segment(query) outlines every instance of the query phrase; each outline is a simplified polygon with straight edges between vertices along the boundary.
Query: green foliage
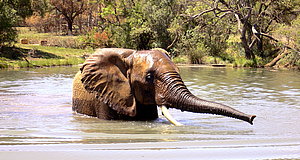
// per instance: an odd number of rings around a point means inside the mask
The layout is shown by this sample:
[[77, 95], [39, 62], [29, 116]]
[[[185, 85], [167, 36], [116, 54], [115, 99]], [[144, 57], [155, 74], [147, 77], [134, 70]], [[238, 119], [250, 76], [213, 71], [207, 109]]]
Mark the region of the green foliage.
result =
[[181, 64], [186, 64], [190, 63], [189, 57], [184, 55], [182, 55], [172, 58], [172, 60], [174, 63]]
[[[287, 56], [283, 57], [278, 63], [282, 65], [295, 65], [299, 64], [300, 24], [299, 16], [300, 0], [262, 1], [254, 1], [204, 0], [198, 1], [176, 0], [91, 0], [82, 0], [75, 3], [84, 5], [76, 5], [75, 9], [81, 10], [74, 21], [74, 27], [82, 33], [87, 33], [78, 38], [73, 36], [64, 37], [58, 37], [51, 34], [44, 34], [43, 38], [35, 38], [36, 34], [21, 35], [22, 39], [30, 37], [30, 43], [37, 43], [41, 40], [47, 40], [50, 45], [65, 47], [78, 48], [86, 46], [90, 46], [94, 48], [103, 47], [115, 47], [139, 49], [162, 48], [169, 51], [174, 61], [180, 63], [189, 61], [191, 63], [234, 63], [235, 66], [244, 66], [249, 67], [262, 66], [275, 58], [286, 45], [291, 46], [294, 50], [289, 49]], [[31, 0], [5, 0], [0, 2], [0, 15], [1, 22], [8, 22], [6, 23], [0, 23], [0, 34], [1, 45], [14, 41], [16, 33], [14, 27], [21, 17], [25, 17], [33, 13], [27, 3]], [[40, 31], [45, 32], [54, 31], [61, 33], [67, 29], [67, 24], [64, 20], [62, 15], [63, 11], [57, 12], [53, 12], [49, 4], [50, 0], [36, 0], [31, 3], [35, 13], [32, 17], [26, 20], [27, 24], [37, 27]], [[66, 1], [71, 4], [72, 0], [65, 1], [51, 0], [53, 7], [70, 9], [71, 5], [66, 5]], [[255, 34], [253, 29], [254, 25], [257, 32], [273, 36], [280, 41], [280, 43], [275, 41], [270, 38]], [[2, 29], [4, 25], [8, 29]], [[19, 6], [15, 8], [12, 5]]]
[[233, 67], [256, 67], [256, 64], [254, 60], [249, 60], [245, 58], [236, 58], [233, 64]]
[[264, 62], [263, 62], [262, 58], [256, 56], [254, 59], [250, 59], [250, 60], [243, 57], [235, 58], [234, 62], [233, 63], [233, 67], [260, 67], [264, 65], [266, 63]]
[[281, 43], [277, 44], [278, 46], [282, 46], [284, 45], [292, 47], [294, 49], [289, 49], [284, 52], [288, 52], [287, 56], [284, 57], [280, 60], [277, 63], [278, 66], [288, 66], [292, 67], [296, 65], [297, 66], [299, 66], [300, 56], [300, 36], [299, 38], [300, 32], [300, 19], [299, 15], [296, 19], [291, 22], [290, 21], [291, 25], [282, 24], [278, 24], [276, 29], [274, 30], [273, 34], [279, 39]]
[[187, 53], [190, 59], [190, 62], [193, 64], [201, 64], [203, 63], [202, 60], [203, 62], [202, 58], [207, 54], [207, 50], [208, 50], [206, 46], [202, 43], [197, 43], [195, 47], [190, 48], [188, 53]]
[[282, 41], [288, 44], [291, 44], [291, 42], [293, 46], [297, 48], [300, 48], [300, 36], [299, 38], [300, 32], [300, 17], [297, 18], [291, 22], [291, 25], [282, 24], [278, 24], [276, 29], [274, 31], [275, 36], [281, 39], [282, 39]]
[[8, 68], [9, 66], [7, 62], [7, 59], [5, 58], [0, 58], [0, 68]]
[[231, 60], [229, 61], [234, 61], [235, 58], [245, 57], [245, 54], [242, 47], [240, 38], [238, 37], [240, 36], [234, 35], [230, 35], [226, 41], [227, 42], [227, 46], [228, 46], [225, 51], [226, 59]]
[[260, 36], [255, 36], [252, 30], [252, 26], [256, 26], [256, 30], [260, 32], [267, 33], [273, 30], [276, 24], [290, 24], [290, 22], [298, 16], [300, 1], [287, 0], [279, 1], [212, 1], [208, 0], [198, 1], [184, 1], [180, 1], [183, 7], [183, 15], [174, 20], [174, 28], [169, 30], [181, 36], [175, 46], [179, 54], [190, 54], [192, 61], [196, 54], [197, 55], [195, 51], [199, 43], [204, 45], [206, 49], [206, 55], [215, 57], [219, 57], [223, 60], [234, 62], [235, 59], [239, 59], [245, 57], [252, 60], [253, 62], [241, 63], [248, 66], [252, 66], [256, 65], [255, 61], [256, 57], [267, 59], [274, 56], [274, 52], [277, 46], [270, 42], [273, 40]]
[[15, 28], [14, 28], [20, 18], [24, 18], [32, 14], [31, 5], [31, 1], [29, 0], [1, 0], [0, 3], [0, 47], [4, 45], [9, 45], [14, 42], [17, 36], [17, 32]]
[[[187, 16], [181, 16], [174, 20], [169, 30], [174, 34], [179, 36], [178, 40], [175, 46], [177, 52], [179, 52], [174, 55], [182, 54], [189, 55], [192, 63], [202, 63], [202, 57], [206, 56], [223, 57], [226, 49], [226, 44], [227, 46], [226, 40], [229, 36], [228, 32], [232, 27], [226, 20], [220, 19], [215, 19], [214, 14], [205, 14], [204, 16], [197, 19], [192, 19]], [[209, 6], [205, 4], [200, 2], [187, 2], [189, 1], [181, 2], [185, 6], [184, 11], [186, 15], [194, 15], [208, 7]], [[220, 23], [217, 25], [215, 24]]]
[[146, 28], [140, 27], [142, 28], [133, 28], [130, 34], [131, 37], [133, 42], [133, 48], [135, 48], [139, 50], [146, 49], [151, 49], [152, 47], [150, 46], [151, 41], [153, 38], [153, 31], [149, 28], [144, 27]]
[[15, 24], [17, 19], [15, 18], [16, 14], [16, 11], [11, 8], [6, 4], [4, 2], [0, 1], [0, 46], [2, 46], [7, 43], [10, 44], [16, 40], [17, 34], [16, 29], [12, 28]]
[[[86, 34], [79, 37], [79, 41], [83, 43], [83, 44], [79, 45], [82, 46], [83, 48], [87, 48], [85, 47], [89, 46], [93, 48], [99, 48], [108, 47], [110, 46], [110, 42], [108, 34], [104, 31], [102, 32], [97, 28], [95, 28]], [[74, 48], [73, 46], [72, 48]]]
[[32, 8], [34, 12], [43, 17], [44, 17], [47, 12], [48, 12], [50, 8], [50, 4], [48, 2], [50, 1], [46, 0], [32, 0]]
[[228, 62], [223, 60], [223, 59], [219, 57], [206, 56], [204, 57], [203, 58], [203, 63], [206, 64], [227, 64]]
[[103, 30], [107, 32], [110, 36], [110, 45], [113, 46], [126, 48], [143, 49], [155, 48], [157, 47], [166, 49], [171, 42], [172, 41], [168, 29], [170, 25], [176, 14], [173, 9], [176, 5], [175, 0], [161, 0], [163, 1], [151, 0], [150, 1], [144, 0], [140, 1], [136, 0], [122, 0], [118, 1], [116, 0], [114, 1], [104, 2], [105, 7], [102, 8], [100, 15], [104, 19], [100, 24]]
[[153, 0], [144, 1], [143, 10], [144, 13], [145, 11], [145, 19], [147, 20], [148, 26], [154, 33], [154, 37], [155, 43], [153, 43], [153, 47], [157, 48], [162, 48], [166, 49], [171, 43], [171, 39], [170, 34], [168, 31], [168, 29], [172, 21], [175, 17], [177, 13], [176, 12], [176, 1], [174, 0], [159, 0], [161, 1]]

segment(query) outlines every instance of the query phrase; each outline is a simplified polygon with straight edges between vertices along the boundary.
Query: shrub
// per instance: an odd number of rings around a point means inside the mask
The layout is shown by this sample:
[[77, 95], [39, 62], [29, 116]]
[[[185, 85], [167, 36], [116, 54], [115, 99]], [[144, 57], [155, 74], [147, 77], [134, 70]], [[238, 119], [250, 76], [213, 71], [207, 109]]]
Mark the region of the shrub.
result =
[[13, 41], [14, 43], [17, 36], [17, 33], [15, 28], [13, 28], [17, 20], [16, 15], [16, 11], [6, 5], [4, 1], [3, 3], [1, 0], [0, 5], [0, 47], [6, 44], [11, 44]]
[[204, 57], [203, 58], [203, 63], [208, 64], [226, 64], [229, 63], [223, 60], [223, 59], [219, 57], [206, 56]]
[[59, 31], [58, 25], [56, 20], [57, 20], [58, 17], [50, 13], [46, 13], [43, 17], [39, 15], [32, 15], [32, 16], [25, 19], [26, 24], [35, 28], [38, 32], [42, 33], [55, 32]]
[[173, 58], [172, 60], [174, 63], [181, 64], [188, 64], [189, 62], [189, 60], [188, 56], [184, 55], [180, 55], [178, 56]]
[[110, 42], [109, 38], [109, 34], [107, 32], [103, 31], [97, 31], [97, 29], [95, 29], [80, 37], [79, 40], [82, 44], [83, 47], [85, 47], [89, 46], [93, 48], [96, 48], [109, 46], [109, 42]]
[[254, 59], [250, 60], [247, 59], [243, 57], [235, 58], [234, 62], [233, 63], [233, 67], [258, 67], [263, 66], [264, 62], [263, 62], [262, 58], [256, 56]]

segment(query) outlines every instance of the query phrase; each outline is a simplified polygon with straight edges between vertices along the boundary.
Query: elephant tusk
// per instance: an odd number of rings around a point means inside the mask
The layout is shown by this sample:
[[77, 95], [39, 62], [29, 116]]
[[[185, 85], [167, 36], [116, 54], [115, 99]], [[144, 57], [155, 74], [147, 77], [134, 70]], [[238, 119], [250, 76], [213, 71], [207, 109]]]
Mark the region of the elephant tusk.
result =
[[176, 126], [180, 126], [184, 125], [180, 123], [173, 118], [169, 112], [166, 106], [162, 105], [164, 106], [160, 106], [160, 107], [162, 111], [162, 113], [166, 118], [168, 120], [173, 124]]

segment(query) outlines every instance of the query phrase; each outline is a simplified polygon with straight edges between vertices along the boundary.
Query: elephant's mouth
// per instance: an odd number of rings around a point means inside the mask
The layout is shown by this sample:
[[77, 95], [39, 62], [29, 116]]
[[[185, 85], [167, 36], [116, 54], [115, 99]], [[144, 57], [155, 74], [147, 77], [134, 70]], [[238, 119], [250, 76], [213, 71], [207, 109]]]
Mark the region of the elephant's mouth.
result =
[[162, 111], [162, 113], [166, 118], [170, 122], [176, 126], [181, 126], [184, 125], [174, 119], [169, 112], [167, 107], [164, 105], [160, 105], [159, 107]]

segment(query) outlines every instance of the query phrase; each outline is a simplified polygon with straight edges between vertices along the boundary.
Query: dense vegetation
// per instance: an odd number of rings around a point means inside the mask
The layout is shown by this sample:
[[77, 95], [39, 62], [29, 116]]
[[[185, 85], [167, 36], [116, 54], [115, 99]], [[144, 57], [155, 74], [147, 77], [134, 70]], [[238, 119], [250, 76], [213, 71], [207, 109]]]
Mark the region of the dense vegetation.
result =
[[[111, 0], [33, 0], [16, 0], [10, 1], [0, 0], [1, 15], [0, 24], [7, 22], [5, 27], [1, 26], [0, 46], [11, 44], [16, 38], [15, 26], [22, 25], [33, 27], [39, 32], [60, 35], [68, 35], [68, 42], [61, 40], [55, 40], [48, 45], [77, 48], [92, 47], [118, 47], [140, 49], [163, 48], [169, 51], [176, 62], [195, 63], [230, 63], [236, 66], [280, 66], [289, 67], [300, 66], [299, 43], [300, 19], [299, 15], [300, 0], [241, 0], [237, 1], [227, 0]], [[12, 3], [23, 7], [13, 7]]]

